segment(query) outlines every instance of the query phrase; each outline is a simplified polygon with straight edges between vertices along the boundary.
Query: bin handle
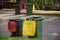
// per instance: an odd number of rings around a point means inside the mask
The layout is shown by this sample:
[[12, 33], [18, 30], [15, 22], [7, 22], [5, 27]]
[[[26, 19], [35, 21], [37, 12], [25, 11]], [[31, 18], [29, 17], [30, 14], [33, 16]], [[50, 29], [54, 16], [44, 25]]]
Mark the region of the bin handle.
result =
[[37, 20], [41, 19], [42, 20], [45, 18], [37, 18], [39, 19], [35, 19]]
[[35, 20], [37, 19], [32, 19], [28, 18], [30, 19], [24, 19], [27, 20]]

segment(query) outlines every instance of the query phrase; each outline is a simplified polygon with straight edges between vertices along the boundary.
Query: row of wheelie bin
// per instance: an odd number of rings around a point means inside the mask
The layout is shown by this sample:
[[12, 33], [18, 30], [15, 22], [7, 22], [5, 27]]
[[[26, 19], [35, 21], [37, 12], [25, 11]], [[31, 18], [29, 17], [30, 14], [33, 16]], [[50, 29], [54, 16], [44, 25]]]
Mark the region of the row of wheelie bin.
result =
[[14, 37], [18, 37], [16, 36], [20, 37], [27, 36], [29, 38], [38, 38], [42, 39], [42, 22], [43, 18], [39, 17], [30, 17], [23, 20], [21, 19], [10, 19], [8, 23], [8, 30], [12, 33], [11, 36]]

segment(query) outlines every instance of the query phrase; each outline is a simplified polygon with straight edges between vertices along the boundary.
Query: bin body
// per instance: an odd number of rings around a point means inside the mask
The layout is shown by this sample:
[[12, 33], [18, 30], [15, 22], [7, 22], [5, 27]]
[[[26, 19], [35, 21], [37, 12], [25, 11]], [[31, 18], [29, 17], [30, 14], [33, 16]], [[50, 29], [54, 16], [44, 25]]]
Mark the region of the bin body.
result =
[[22, 37], [22, 30], [23, 20], [19, 19], [16, 20], [17, 24], [17, 32], [20, 37]]
[[[9, 20], [9, 22], [8, 22], [8, 30], [12, 33], [11, 35], [12, 37], [18, 36], [18, 32], [17, 32], [17, 23], [16, 23], [16, 20], [13, 19], [13, 20], [11, 19]], [[13, 30], [14, 28], [15, 30]], [[14, 22], [14, 23], [13, 22]], [[13, 23], [13, 24], [12, 23]], [[13, 27], [13, 28], [12, 28]]]
[[17, 25], [15, 20], [9, 20], [8, 25], [8, 30], [11, 32], [16, 32], [17, 30]]
[[38, 38], [42, 40], [42, 20], [44, 20], [40, 17], [33, 17], [28, 19], [32, 19], [36, 20], [36, 31], [35, 36], [29, 36], [29, 38]]
[[12, 32], [11, 37], [15, 37], [19, 36], [18, 33], [19, 32]]
[[22, 30], [23, 20], [19, 19], [15, 19], [11, 20], [10, 18], [11, 21], [15, 21], [17, 25], [17, 31], [15, 32], [11, 32], [12, 34], [11, 35], [12, 37], [16, 37], [17, 36], [22, 37]]
[[27, 5], [26, 3], [27, 15], [31, 15], [33, 10], [32, 11], [33, 5], [34, 4], [28, 3]]
[[36, 37], [41, 39], [42, 37], [42, 20], [37, 20], [36, 23]]
[[19, 15], [20, 13], [20, 5], [16, 4], [15, 7], [15, 15]]
[[36, 21], [34, 20], [24, 20], [23, 25], [23, 35], [30, 36], [34, 36], [35, 35], [36, 25]]

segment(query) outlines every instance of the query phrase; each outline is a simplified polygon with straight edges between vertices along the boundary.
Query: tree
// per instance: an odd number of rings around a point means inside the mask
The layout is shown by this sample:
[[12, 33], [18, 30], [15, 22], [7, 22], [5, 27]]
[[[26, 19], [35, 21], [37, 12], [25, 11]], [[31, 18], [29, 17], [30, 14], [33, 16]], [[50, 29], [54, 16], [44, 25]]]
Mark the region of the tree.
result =
[[36, 5], [38, 5], [42, 7], [42, 10], [46, 5], [52, 8], [54, 8], [55, 5], [54, 0], [30, 0], [30, 3], [32, 3], [32, 2]]

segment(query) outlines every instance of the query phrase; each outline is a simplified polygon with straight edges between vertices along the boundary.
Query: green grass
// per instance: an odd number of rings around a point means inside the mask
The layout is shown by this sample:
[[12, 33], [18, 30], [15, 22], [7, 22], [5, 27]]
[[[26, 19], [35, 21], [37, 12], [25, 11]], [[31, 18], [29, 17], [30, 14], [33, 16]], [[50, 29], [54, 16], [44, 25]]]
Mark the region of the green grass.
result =
[[0, 37], [0, 40], [40, 40], [42, 39], [34, 38], [27, 38], [15, 37]]
[[8, 9], [3, 9], [5, 8], [1, 9], [0, 8], [0, 12], [7, 12], [12, 11], [14, 10]]

